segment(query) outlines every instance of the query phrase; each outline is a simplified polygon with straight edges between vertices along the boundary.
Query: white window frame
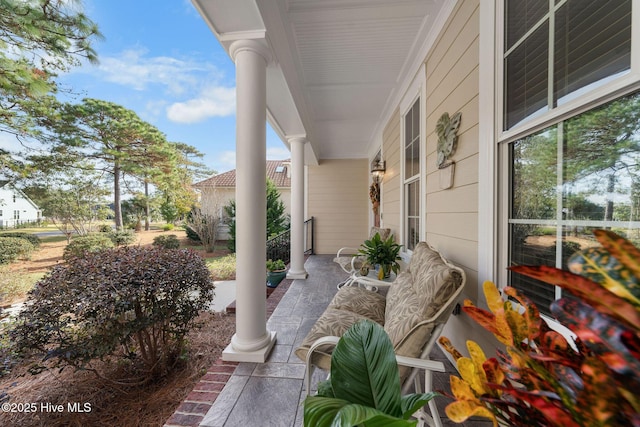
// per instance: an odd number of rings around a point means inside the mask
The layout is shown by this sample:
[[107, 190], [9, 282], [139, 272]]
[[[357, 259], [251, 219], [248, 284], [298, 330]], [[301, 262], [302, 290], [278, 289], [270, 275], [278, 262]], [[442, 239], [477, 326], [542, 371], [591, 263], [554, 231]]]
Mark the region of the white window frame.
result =
[[[408, 262], [413, 252], [407, 249], [406, 233], [407, 227], [407, 218], [406, 205], [407, 201], [406, 190], [406, 185], [411, 182], [417, 181], [420, 187], [419, 192], [419, 201], [420, 217], [419, 222], [420, 232], [419, 241], [426, 240], [426, 230], [426, 69], [425, 64], [421, 65], [399, 104], [400, 122], [401, 131], [400, 140], [400, 149], [401, 153], [400, 158], [401, 167], [400, 192], [400, 226], [401, 230], [399, 239], [399, 243], [403, 245], [401, 256], [405, 262]], [[419, 161], [419, 175], [417, 179], [405, 179], [405, 125], [405, 117], [406, 115], [419, 98], [420, 117], [419, 120], [420, 124], [419, 147], [420, 152]]]
[[[507, 269], [509, 254], [509, 200], [510, 196], [509, 181], [510, 160], [508, 150], [511, 142], [544, 129], [550, 126], [640, 89], [640, 23], [640, 5], [634, 0], [632, 4], [631, 57], [629, 71], [578, 95], [569, 101], [536, 116], [529, 118], [507, 130], [503, 131], [504, 101], [503, 47], [504, 43], [504, 0], [492, 0], [485, 3], [485, 20], [481, 19], [481, 31], [492, 31], [494, 39], [494, 52], [493, 63], [495, 79], [496, 106], [493, 124], [496, 137], [492, 153], [498, 172], [496, 189], [498, 193], [497, 201], [494, 205], [497, 212], [496, 244], [500, 249], [496, 250], [497, 260], [497, 270], [494, 274], [500, 287], [508, 286], [508, 273]], [[494, 9], [494, 31], [488, 28], [490, 9]], [[555, 321], [544, 315], [553, 324], [558, 325]], [[566, 2], [564, 0], [556, 5], [557, 8]], [[560, 292], [556, 287], [556, 299]], [[481, 129], [481, 142], [483, 133]]]

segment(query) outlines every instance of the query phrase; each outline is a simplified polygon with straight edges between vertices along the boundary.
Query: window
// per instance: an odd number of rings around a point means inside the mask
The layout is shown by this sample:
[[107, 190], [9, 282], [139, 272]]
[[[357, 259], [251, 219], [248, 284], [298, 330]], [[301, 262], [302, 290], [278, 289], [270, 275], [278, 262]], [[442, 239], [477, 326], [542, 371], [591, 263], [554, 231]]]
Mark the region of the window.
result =
[[3, 215], [3, 211], [1, 209], [0, 211], [0, 217], [4, 216]]
[[421, 232], [420, 227], [420, 158], [421, 160], [420, 147], [421, 142], [420, 133], [420, 100], [417, 99], [404, 117], [404, 197], [405, 220], [404, 245], [407, 250], [412, 251], [420, 239]]
[[20, 211], [18, 210], [14, 210], [14, 220], [19, 220], [20, 218]]
[[503, 130], [508, 130], [530, 118], [555, 108], [583, 91], [605, 83], [613, 76], [629, 71], [631, 67], [631, 0], [569, 0], [550, 2], [546, 0], [507, 0], [505, 4], [504, 73], [504, 111]]
[[[607, 228], [624, 235], [636, 245], [640, 245], [640, 98], [638, 70], [631, 70], [631, 0], [614, 0], [607, 2], [592, 0], [506, 0], [504, 12], [505, 32], [504, 36], [502, 130], [518, 129], [500, 141], [500, 155], [504, 160], [505, 200], [503, 230], [507, 247], [501, 260], [502, 266], [522, 264], [545, 265], [566, 268], [568, 259], [577, 251], [597, 245], [591, 231], [596, 228]], [[540, 311], [548, 315], [550, 303], [561, 296], [560, 288], [503, 270], [508, 282], [536, 303]], [[625, 93], [612, 83], [623, 75], [627, 92], [612, 101], [613, 93]], [[551, 124], [541, 129], [543, 121]], [[543, 120], [531, 120], [544, 115]], [[564, 108], [571, 101], [570, 110]]]

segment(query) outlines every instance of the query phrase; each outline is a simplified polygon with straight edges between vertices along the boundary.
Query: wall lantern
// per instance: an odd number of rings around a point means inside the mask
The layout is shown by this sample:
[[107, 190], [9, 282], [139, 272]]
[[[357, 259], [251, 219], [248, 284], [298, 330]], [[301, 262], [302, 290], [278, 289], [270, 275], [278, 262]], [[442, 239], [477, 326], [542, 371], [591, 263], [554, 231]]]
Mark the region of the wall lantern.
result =
[[379, 183], [381, 182], [384, 175], [386, 169], [384, 160], [376, 159], [371, 165], [371, 172], [372, 178], [374, 183]]

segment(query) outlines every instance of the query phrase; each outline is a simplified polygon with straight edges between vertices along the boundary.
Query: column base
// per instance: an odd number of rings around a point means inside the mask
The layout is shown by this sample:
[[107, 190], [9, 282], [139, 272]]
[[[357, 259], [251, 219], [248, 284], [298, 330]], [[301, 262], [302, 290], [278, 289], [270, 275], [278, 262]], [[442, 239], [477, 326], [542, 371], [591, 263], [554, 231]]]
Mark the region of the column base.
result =
[[222, 353], [222, 360], [225, 361], [241, 362], [264, 363], [268, 356], [276, 341], [276, 331], [267, 331], [270, 336], [270, 338], [266, 346], [260, 349], [253, 351], [239, 351], [233, 348], [231, 342]]
[[288, 279], [305, 279], [309, 276], [308, 275], [307, 271], [303, 269], [304, 270], [298, 271], [293, 271], [289, 270], [286, 277]]

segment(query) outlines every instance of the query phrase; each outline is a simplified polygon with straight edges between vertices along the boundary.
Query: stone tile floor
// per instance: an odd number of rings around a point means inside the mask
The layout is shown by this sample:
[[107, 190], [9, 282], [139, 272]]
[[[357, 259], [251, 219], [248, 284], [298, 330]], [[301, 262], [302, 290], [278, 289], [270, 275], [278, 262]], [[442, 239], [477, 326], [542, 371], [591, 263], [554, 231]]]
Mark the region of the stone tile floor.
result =
[[[293, 427], [302, 426], [303, 414], [302, 403], [306, 395], [304, 388], [305, 367], [303, 362], [297, 358], [293, 352], [325, 309], [337, 290], [336, 285], [344, 279], [344, 273], [337, 264], [332, 262], [332, 256], [319, 255], [309, 257], [305, 265], [310, 276], [305, 280], [297, 280], [279, 287], [268, 300], [268, 311], [272, 312], [267, 322], [267, 330], [277, 331], [277, 343], [265, 364], [218, 362], [213, 366], [165, 425], [165, 427], [184, 426], [217, 427], [238, 427], [251, 425]], [[431, 356], [433, 360], [444, 360], [449, 372], [434, 375], [434, 390], [449, 391], [449, 374], [457, 372], [440, 350], [436, 348]], [[490, 426], [489, 422], [481, 420], [457, 424], [448, 420], [444, 414], [444, 407], [450, 400], [441, 396], [437, 400], [443, 426], [461, 425], [469, 427]], [[316, 384], [327, 375], [317, 369], [312, 383]]]

